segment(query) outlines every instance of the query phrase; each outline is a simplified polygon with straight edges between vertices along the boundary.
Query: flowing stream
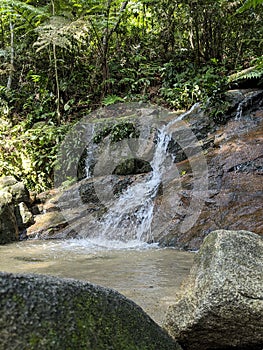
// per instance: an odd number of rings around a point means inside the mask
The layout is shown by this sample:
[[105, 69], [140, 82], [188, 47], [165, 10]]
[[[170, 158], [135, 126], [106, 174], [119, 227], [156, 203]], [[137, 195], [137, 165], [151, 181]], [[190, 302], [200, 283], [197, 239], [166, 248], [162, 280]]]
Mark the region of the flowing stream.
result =
[[[0, 247], [0, 271], [16, 273], [30, 273], [47, 274], [84, 280], [117, 290], [140, 305], [156, 322], [161, 323], [168, 305], [175, 301], [177, 292], [182, 281], [188, 274], [193, 261], [193, 253], [180, 251], [172, 249], [161, 249], [155, 244], [148, 244], [151, 240], [151, 224], [153, 219], [154, 201], [165, 174], [173, 164], [173, 157], [167, 153], [168, 146], [172, 136], [169, 130], [173, 128], [176, 122], [184, 117], [198, 105], [194, 105], [191, 110], [181, 115], [159, 129], [154, 152], [151, 163], [152, 171], [140, 181], [133, 184], [116, 200], [110, 206], [96, 229], [96, 237], [58, 241], [29, 240]], [[86, 171], [87, 177], [91, 177], [90, 166], [93, 160], [93, 151], [87, 151]]]
[[155, 245], [130, 243], [110, 242], [93, 242], [93, 244], [86, 240], [48, 241], [32, 240], [0, 246], [0, 270], [6, 272], [47, 274], [57, 276], [84, 280], [117, 290], [124, 295], [134, 301], [144, 309], [156, 322], [161, 323], [168, 305], [173, 302], [182, 280], [186, 277], [192, 264], [194, 254], [170, 249], [159, 249]]

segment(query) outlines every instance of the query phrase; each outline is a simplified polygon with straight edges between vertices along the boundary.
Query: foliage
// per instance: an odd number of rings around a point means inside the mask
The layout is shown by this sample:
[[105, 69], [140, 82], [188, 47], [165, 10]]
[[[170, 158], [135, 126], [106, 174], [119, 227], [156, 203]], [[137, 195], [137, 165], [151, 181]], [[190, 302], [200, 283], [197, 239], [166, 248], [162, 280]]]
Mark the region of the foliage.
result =
[[110, 95], [106, 96], [103, 100], [102, 103], [104, 106], [108, 106], [112, 104], [114, 104], [118, 102], [122, 102], [124, 101], [123, 98], [120, 97], [115, 95]]
[[193, 67], [189, 66], [182, 70], [181, 64], [177, 65], [170, 61], [169, 63], [164, 65], [162, 72], [163, 72], [163, 85], [160, 90], [162, 97], [173, 107], [178, 109], [183, 108], [190, 108], [195, 102], [202, 102], [204, 106], [209, 101], [216, 97], [218, 98], [222, 90], [225, 90], [226, 80], [224, 76], [224, 68], [219, 67], [215, 64], [206, 65], [197, 70]]
[[53, 182], [53, 170], [56, 162], [57, 148], [63, 138], [63, 136], [69, 128], [69, 125], [65, 125], [58, 127], [53, 124], [47, 124], [43, 122], [39, 122], [29, 129], [25, 130], [23, 123], [13, 126], [7, 121], [2, 118], [0, 129], [0, 173], [4, 175], [12, 175], [21, 180], [23, 180], [29, 189], [33, 189], [37, 191], [42, 191], [50, 187]]
[[[1, 172], [23, 177], [31, 187], [39, 190], [52, 185], [52, 177], [56, 148], [67, 128], [89, 112], [103, 105], [107, 106], [116, 102], [136, 100], [149, 101], [176, 109], [188, 108], [197, 101], [201, 101], [217, 121], [224, 112], [226, 105], [219, 107], [229, 83], [256, 78], [262, 81], [262, 49], [263, 41], [262, 0], [227, 0], [175, 1], [161, 0], [157, 1], [87, 0], [2, 0], [0, 6], [0, 117], [4, 121], [0, 128], [1, 150]], [[125, 123], [106, 130], [112, 138], [118, 140], [137, 133]], [[30, 162], [30, 168], [24, 169], [22, 158]]]
[[242, 6], [236, 11], [239, 13], [241, 13], [253, 7], [255, 8], [259, 5], [262, 5], [263, 4], [263, 0], [246, 0]]
[[116, 124], [104, 126], [102, 130], [98, 131], [93, 138], [93, 142], [94, 142], [98, 144], [103, 141], [102, 140], [108, 136], [110, 137], [110, 141], [114, 143], [123, 140], [123, 139], [136, 138], [139, 136], [139, 131], [137, 130], [135, 125], [131, 122], [125, 121], [123, 121]]
[[262, 79], [263, 77], [263, 55], [252, 62], [253, 66], [233, 74], [228, 77], [228, 80], [230, 83], [237, 82], [240, 80], [257, 79]]

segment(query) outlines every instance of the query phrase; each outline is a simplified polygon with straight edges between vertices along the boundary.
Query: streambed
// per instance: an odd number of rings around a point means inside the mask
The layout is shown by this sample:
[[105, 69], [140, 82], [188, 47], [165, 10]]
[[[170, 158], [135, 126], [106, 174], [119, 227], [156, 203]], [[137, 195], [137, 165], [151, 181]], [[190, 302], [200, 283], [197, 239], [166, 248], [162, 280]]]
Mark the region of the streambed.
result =
[[157, 323], [161, 323], [168, 305], [173, 301], [182, 281], [186, 277], [193, 262], [194, 253], [180, 251], [172, 249], [161, 249], [156, 246], [136, 241], [126, 244], [115, 241], [107, 242], [79, 240], [55, 241], [30, 240], [6, 245], [0, 247], [0, 270], [5, 272], [20, 273], [37, 273], [84, 280], [107, 287], [115, 289], [141, 306]]

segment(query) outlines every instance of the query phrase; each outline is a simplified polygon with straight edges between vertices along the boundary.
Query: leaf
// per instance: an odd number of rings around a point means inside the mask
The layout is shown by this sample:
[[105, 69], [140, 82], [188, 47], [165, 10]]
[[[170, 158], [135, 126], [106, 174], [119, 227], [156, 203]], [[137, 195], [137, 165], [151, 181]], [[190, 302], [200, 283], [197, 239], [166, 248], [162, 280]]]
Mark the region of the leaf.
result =
[[244, 4], [238, 9], [236, 13], [242, 13], [247, 10], [253, 7], [254, 8], [256, 8], [258, 5], [263, 4], [263, 0], [246, 0]]

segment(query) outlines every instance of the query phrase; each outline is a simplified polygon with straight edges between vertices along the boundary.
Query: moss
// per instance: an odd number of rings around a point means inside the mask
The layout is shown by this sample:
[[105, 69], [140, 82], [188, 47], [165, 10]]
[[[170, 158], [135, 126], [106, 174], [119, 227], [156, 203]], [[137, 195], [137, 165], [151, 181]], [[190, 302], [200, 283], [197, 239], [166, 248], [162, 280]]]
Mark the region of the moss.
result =
[[[114, 291], [80, 281], [66, 280], [45, 276], [0, 274], [0, 284], [4, 286], [2, 290], [0, 316], [0, 337], [2, 342], [0, 349], [5, 350], [12, 349], [14, 343], [21, 349], [46, 350], [72, 350], [76, 349], [99, 350], [166, 350], [179, 349], [176, 343], [135, 304], [118, 293]], [[17, 330], [11, 338], [9, 334], [13, 334], [13, 329]]]
[[93, 138], [93, 142], [97, 144], [98, 144], [103, 141], [102, 140], [108, 136], [110, 136], [110, 141], [114, 143], [128, 138], [138, 138], [139, 136], [139, 132], [133, 122], [127, 121], [122, 121], [115, 124], [116, 123], [110, 123], [106, 124], [103, 128], [96, 132], [95, 136]]

